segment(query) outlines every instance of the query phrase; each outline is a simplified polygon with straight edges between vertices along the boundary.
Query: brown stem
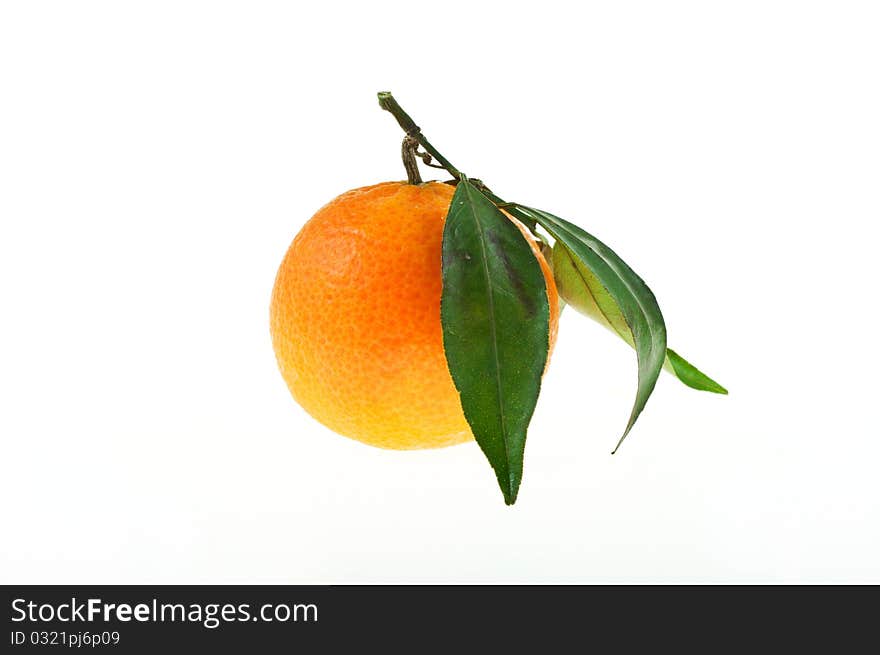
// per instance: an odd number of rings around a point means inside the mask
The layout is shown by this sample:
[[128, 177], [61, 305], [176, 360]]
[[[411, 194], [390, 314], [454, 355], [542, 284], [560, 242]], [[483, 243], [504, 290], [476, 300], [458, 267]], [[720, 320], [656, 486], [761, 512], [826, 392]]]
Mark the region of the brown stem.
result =
[[407, 173], [408, 183], [412, 185], [422, 184], [422, 179], [418, 168], [417, 157], [417, 150], [419, 145], [418, 140], [409, 135], [404, 137], [401, 150], [403, 163]]

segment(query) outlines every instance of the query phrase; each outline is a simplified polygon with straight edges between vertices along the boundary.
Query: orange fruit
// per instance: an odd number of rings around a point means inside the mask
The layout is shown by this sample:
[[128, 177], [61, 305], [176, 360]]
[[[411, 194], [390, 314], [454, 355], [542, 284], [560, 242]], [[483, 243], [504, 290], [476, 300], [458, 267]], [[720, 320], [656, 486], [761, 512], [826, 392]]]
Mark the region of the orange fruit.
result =
[[[396, 449], [436, 448], [472, 440], [444, 355], [440, 317], [441, 281], [441, 249], [443, 225], [454, 191], [451, 185], [435, 182], [413, 185], [403, 182], [388, 182], [345, 192], [318, 211], [295, 237], [278, 271], [271, 301], [271, 335], [280, 371], [296, 401], [316, 419], [338, 433], [374, 446]], [[558, 296], [551, 270], [529, 233], [517, 222], [531, 246], [545, 276], [550, 308], [550, 348], [555, 343], [559, 310]]]

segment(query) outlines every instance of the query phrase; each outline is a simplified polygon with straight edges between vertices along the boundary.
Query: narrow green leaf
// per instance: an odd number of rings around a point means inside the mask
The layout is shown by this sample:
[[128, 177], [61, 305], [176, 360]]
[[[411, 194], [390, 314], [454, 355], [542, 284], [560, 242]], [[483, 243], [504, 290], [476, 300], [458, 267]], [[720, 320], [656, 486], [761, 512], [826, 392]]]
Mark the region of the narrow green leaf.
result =
[[517, 208], [541, 225], [559, 242], [564, 244], [571, 265], [591, 294], [595, 305], [595, 311], [635, 348], [638, 361], [638, 386], [635, 402], [626, 427], [614, 451], [618, 449], [639, 416], [652, 392], [666, 357], [666, 329], [660, 309], [652, 292], [637, 274], [606, 245], [579, 227], [547, 212], [518, 205]]
[[707, 376], [671, 349], [667, 348], [667, 356], [664, 368], [675, 374], [683, 383], [692, 388], [705, 391], [726, 395], [728, 394], [727, 389]]
[[[569, 249], [560, 241], [553, 248], [551, 261], [560, 297], [578, 311], [598, 322], [624, 339], [630, 346], [634, 347], [633, 337], [620, 309], [605, 288], [589, 270], [580, 271]], [[710, 378], [668, 347], [664, 368], [688, 386], [695, 389], [723, 394], [727, 394], [727, 390], [721, 385]]]
[[523, 233], [479, 190], [464, 177], [456, 188], [445, 223], [442, 246], [442, 284], [441, 317], [445, 354], [452, 378], [459, 393], [464, 414], [479, 445], [494, 469], [507, 505], [515, 502], [522, 475], [526, 432], [539, 395], [541, 379], [548, 355], [549, 335], [549, 310], [545, 279]]

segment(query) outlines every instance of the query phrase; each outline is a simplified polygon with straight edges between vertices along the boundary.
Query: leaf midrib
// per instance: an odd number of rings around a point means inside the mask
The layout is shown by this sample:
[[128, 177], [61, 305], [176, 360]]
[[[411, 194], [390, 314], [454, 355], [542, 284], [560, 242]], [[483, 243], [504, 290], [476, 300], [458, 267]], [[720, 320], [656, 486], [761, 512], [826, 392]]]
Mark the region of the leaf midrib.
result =
[[482, 267], [487, 287], [493, 357], [495, 366], [495, 378], [501, 426], [501, 432], [507, 470], [508, 493], [512, 493], [511, 464], [506, 423], [501, 374], [500, 360], [498, 348], [494, 294], [488, 263], [487, 249], [484, 231], [481, 223], [477, 218], [470, 184], [465, 181], [465, 192], [468, 198], [471, 217], [477, 229], [482, 253]]

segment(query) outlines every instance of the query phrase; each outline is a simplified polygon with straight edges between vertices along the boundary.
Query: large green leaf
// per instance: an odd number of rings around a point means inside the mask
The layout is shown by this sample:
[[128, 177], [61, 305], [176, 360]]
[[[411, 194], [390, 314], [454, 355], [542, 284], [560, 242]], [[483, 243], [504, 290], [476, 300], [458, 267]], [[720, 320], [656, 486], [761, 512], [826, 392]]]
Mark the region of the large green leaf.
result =
[[[572, 254], [562, 242], [557, 242], [552, 251], [551, 261], [560, 297], [579, 312], [586, 315], [617, 334], [634, 348], [634, 343], [632, 334], [619, 308], [606, 289], [590, 270], [583, 270], [578, 267]], [[667, 348], [664, 368], [688, 386], [700, 390], [723, 394], [728, 394], [726, 389], [703, 373], [671, 349]]]
[[459, 393], [463, 411], [476, 440], [494, 469], [507, 505], [515, 502], [522, 475], [526, 432], [538, 398], [542, 374], [547, 360], [549, 339], [549, 310], [545, 279], [538, 263], [522, 233], [481, 191], [464, 178], [458, 184], [447, 216], [443, 234], [441, 319], [445, 354], [452, 378]]
[[606, 245], [579, 227], [547, 212], [516, 204], [517, 209], [544, 227], [556, 240], [565, 246], [571, 262], [586, 287], [592, 291], [598, 313], [605, 318], [618, 333], [623, 333], [636, 350], [638, 362], [638, 384], [635, 402], [626, 427], [614, 451], [620, 446], [642, 411], [653, 390], [666, 357], [666, 329], [660, 309], [652, 292], [637, 274]]

